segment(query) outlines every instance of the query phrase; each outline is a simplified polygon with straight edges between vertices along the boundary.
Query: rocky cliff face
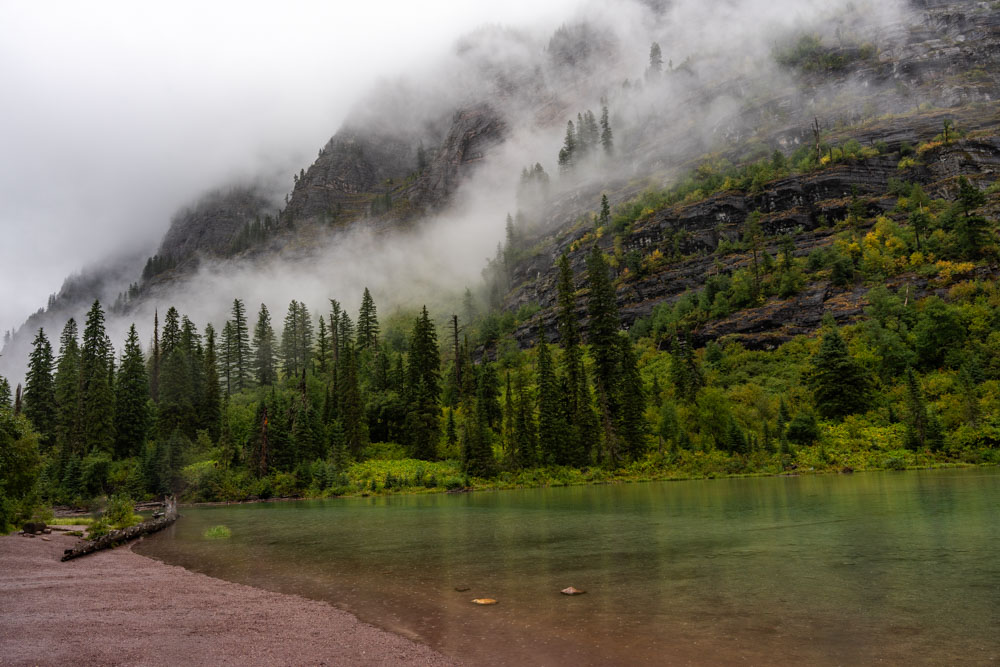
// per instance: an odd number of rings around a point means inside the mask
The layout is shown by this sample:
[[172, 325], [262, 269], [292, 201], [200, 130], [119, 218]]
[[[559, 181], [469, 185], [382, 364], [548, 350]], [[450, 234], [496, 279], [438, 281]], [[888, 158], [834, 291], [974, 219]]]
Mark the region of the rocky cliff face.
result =
[[249, 222], [275, 213], [275, 206], [257, 187], [242, 186], [214, 192], [204, 197], [195, 205], [179, 213], [174, 217], [157, 253], [181, 262], [200, 253], [211, 255], [226, 254], [234, 238]]

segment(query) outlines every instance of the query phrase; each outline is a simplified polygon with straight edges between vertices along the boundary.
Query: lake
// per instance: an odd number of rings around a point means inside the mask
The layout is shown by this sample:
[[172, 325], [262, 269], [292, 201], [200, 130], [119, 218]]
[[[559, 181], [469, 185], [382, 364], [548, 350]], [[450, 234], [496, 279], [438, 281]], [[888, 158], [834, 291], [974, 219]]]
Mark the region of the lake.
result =
[[[138, 544], [139, 553], [223, 579], [328, 601], [371, 623], [418, 640], [459, 659], [496, 664], [810, 663], [978, 664], [1000, 660], [1000, 469], [974, 469], [692, 481], [269, 503], [181, 509], [184, 517], [169, 529]], [[210, 540], [202, 533], [220, 523], [232, 529], [231, 539]], [[571, 598], [558, 592], [569, 585], [587, 591]], [[472, 598], [497, 598], [496, 606], [477, 606]]]

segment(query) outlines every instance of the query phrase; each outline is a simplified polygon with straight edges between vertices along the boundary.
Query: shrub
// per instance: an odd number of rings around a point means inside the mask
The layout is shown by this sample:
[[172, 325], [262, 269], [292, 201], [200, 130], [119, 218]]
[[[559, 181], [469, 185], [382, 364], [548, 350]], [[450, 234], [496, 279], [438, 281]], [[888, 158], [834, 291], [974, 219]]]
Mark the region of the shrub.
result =
[[203, 536], [207, 539], [227, 539], [231, 537], [231, 531], [227, 526], [221, 525], [216, 525], [204, 531]]

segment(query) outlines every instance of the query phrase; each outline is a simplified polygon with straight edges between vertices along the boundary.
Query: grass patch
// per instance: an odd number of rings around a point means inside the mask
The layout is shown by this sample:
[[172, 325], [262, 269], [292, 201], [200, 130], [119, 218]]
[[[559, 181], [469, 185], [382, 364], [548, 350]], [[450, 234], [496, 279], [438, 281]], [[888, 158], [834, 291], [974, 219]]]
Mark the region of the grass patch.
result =
[[204, 531], [203, 536], [207, 539], [227, 539], [231, 537], [231, 531], [227, 526], [221, 525], [216, 525]]
[[95, 520], [91, 517], [62, 517], [60, 518], [54, 518], [45, 522], [49, 525], [66, 526], [74, 526], [78, 525], [83, 526], [90, 526]]

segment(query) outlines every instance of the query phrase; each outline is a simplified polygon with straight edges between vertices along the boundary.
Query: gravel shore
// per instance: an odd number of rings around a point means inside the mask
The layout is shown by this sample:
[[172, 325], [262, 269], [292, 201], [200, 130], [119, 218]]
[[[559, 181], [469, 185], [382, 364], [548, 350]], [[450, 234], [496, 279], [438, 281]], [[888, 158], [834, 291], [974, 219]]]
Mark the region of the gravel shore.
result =
[[74, 545], [77, 538], [54, 534], [47, 540], [17, 536], [0, 537], [0, 665], [342, 665], [451, 665], [457, 663], [423, 645], [364, 623], [349, 613], [324, 603], [218, 580], [137, 555], [125, 546], [64, 563], [59, 561], [64, 549]]

